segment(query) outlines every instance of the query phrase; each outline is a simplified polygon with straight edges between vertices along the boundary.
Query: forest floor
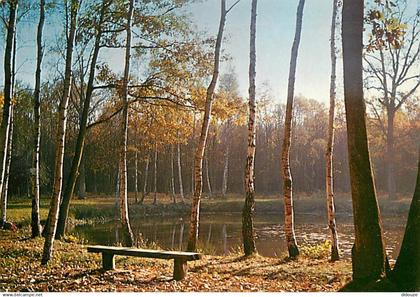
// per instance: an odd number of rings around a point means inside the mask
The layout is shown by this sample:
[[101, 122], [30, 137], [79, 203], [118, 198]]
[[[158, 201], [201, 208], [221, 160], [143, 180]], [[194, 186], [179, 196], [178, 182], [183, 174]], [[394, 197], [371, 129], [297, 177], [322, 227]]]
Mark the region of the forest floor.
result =
[[100, 254], [87, 253], [86, 247], [78, 242], [76, 238], [68, 237], [61, 241], [55, 241], [53, 258], [46, 267], [40, 265], [43, 243], [43, 238], [29, 239], [30, 229], [26, 227], [15, 232], [0, 230], [0, 291], [63, 291], [70, 292], [77, 291], [81, 292], [98, 291], [132, 291], [166, 292], [181, 291], [226, 291], [230, 292], [245, 291], [336, 291], [351, 279], [351, 264], [349, 260], [343, 260], [333, 263], [329, 262], [327, 256], [322, 257], [300, 256], [297, 260], [291, 261], [286, 258], [272, 258], [257, 256], [249, 258], [242, 258], [239, 253], [232, 253], [226, 256], [204, 256], [202, 260], [189, 262], [189, 270], [185, 279], [181, 281], [172, 280], [173, 261], [135, 258], [131, 257], [116, 257], [116, 270], [104, 272], [101, 269], [101, 258]]

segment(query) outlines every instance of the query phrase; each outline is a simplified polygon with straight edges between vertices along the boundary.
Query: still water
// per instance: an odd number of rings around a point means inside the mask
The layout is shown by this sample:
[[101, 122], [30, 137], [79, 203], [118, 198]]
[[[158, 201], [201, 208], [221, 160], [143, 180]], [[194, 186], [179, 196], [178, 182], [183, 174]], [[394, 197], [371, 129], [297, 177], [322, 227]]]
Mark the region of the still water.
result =
[[[241, 244], [241, 213], [225, 214], [202, 214], [200, 221], [199, 247], [207, 254], [223, 255], [237, 249]], [[163, 249], [182, 250], [186, 248], [188, 233], [188, 225], [189, 217], [179, 217], [169, 216], [157, 217], [135, 217], [130, 220], [135, 234], [142, 234], [145, 241], [156, 244]], [[282, 256], [287, 250], [285, 243], [283, 227], [283, 219], [281, 215], [273, 214], [257, 215], [254, 222], [257, 238], [256, 242], [259, 253], [264, 256], [275, 257]], [[295, 214], [295, 228], [298, 245], [311, 245], [322, 243], [329, 238], [329, 230], [326, 225], [326, 220], [324, 216], [308, 214]], [[91, 244], [113, 245], [119, 242], [119, 223], [114, 221], [101, 223], [78, 225], [71, 232], [86, 240]], [[404, 216], [384, 216], [383, 221], [385, 238], [388, 256], [392, 259], [397, 258], [404, 231], [406, 220]], [[337, 221], [341, 253], [345, 257], [350, 257], [350, 252], [354, 237], [354, 231], [352, 223], [353, 218], [349, 216], [338, 216]]]

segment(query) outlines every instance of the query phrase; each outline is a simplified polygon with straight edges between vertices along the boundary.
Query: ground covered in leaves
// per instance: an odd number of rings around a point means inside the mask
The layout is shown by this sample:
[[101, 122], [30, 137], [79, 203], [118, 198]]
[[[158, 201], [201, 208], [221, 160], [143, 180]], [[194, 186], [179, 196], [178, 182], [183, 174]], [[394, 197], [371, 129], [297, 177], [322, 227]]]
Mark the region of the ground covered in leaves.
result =
[[173, 261], [116, 256], [116, 263], [117, 270], [105, 272], [101, 271], [101, 255], [87, 253], [86, 247], [71, 237], [63, 241], [56, 241], [54, 245], [54, 257], [47, 266], [41, 266], [40, 261], [42, 253], [43, 239], [28, 239], [30, 233], [28, 227], [15, 233], [8, 231], [0, 231], [0, 291], [65, 291], [69, 292], [78, 291], [150, 291], [227, 291], [231, 292], [244, 291], [336, 291], [351, 279], [351, 263], [347, 260], [330, 263], [327, 257], [313, 257], [306, 255], [294, 261], [289, 261], [285, 258], [270, 258], [258, 256], [246, 259], [235, 253], [223, 257], [217, 256], [206, 256], [201, 260], [189, 263], [189, 271], [186, 278], [180, 282], [172, 280]]

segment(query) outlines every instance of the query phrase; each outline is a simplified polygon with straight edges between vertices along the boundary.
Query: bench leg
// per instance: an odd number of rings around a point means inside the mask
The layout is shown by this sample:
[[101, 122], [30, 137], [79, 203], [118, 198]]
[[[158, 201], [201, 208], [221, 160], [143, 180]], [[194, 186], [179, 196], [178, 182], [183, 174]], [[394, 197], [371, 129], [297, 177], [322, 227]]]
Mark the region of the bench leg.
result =
[[181, 280], [186, 276], [187, 272], [187, 261], [179, 259], [174, 259], [174, 266], [173, 279], [179, 281], [177, 280]]
[[115, 268], [114, 254], [106, 253], [102, 253], [102, 259], [103, 269], [106, 270], [114, 270]]

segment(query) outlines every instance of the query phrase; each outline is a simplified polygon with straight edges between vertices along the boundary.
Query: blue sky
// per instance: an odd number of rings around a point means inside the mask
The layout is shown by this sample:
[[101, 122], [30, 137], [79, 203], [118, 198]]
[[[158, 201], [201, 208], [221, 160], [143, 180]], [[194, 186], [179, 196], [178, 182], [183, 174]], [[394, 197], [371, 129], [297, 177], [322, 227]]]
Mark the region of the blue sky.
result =
[[[264, 83], [268, 83], [273, 92], [274, 99], [278, 102], [285, 102], [286, 97], [291, 45], [294, 37], [296, 16], [296, 11], [298, 0], [260, 0], [258, 4], [257, 29], [257, 88], [261, 88]], [[297, 66], [295, 93], [324, 102], [328, 102], [329, 94], [330, 60], [330, 50], [329, 46], [332, 5], [332, 1], [322, 0], [306, 0], [304, 11], [302, 35]], [[248, 83], [249, 45], [250, 0], [241, 0], [239, 4], [228, 14], [225, 32], [227, 39], [223, 46], [224, 50], [232, 57], [231, 62], [222, 64], [222, 72], [229, 67], [229, 63], [234, 66], [238, 75], [241, 94], [247, 96]], [[32, 85], [34, 80], [35, 52], [35, 39], [36, 19], [31, 23], [24, 24], [19, 30], [19, 45], [17, 62], [19, 69], [18, 78]], [[220, 0], [200, 0], [186, 8], [198, 29], [216, 35], [220, 14]], [[105, 58], [116, 71], [122, 70], [123, 57], [121, 52], [114, 51], [101, 54]], [[49, 40], [55, 40], [58, 28], [56, 23], [53, 27], [50, 22], [46, 24], [45, 33]], [[342, 86], [341, 75], [341, 62], [339, 58], [338, 69], [338, 90], [340, 95]], [[418, 0], [409, 0], [411, 7], [418, 6]], [[2, 36], [0, 47], [2, 54], [4, 51], [4, 36]], [[3, 72], [0, 70], [0, 85], [3, 85]], [[49, 66], [45, 66], [44, 77], [48, 76], [47, 70]], [[236, 0], [227, 0], [228, 6]], [[3, 69], [3, 56], [0, 62], [1, 69]]]

